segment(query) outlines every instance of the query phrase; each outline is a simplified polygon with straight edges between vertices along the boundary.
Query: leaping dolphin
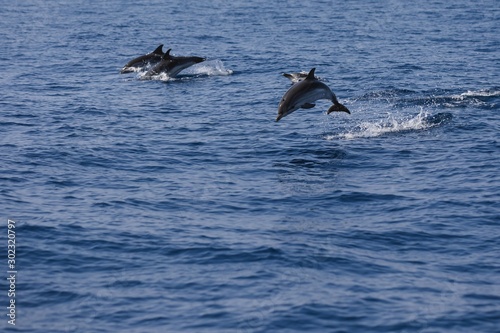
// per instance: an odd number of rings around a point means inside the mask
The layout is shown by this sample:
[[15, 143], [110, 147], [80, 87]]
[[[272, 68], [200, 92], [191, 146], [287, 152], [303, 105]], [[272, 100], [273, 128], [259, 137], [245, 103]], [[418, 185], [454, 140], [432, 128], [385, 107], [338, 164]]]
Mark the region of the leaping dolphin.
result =
[[170, 55], [171, 48], [162, 56], [161, 61], [148, 71], [144, 76], [146, 78], [151, 78], [152, 76], [164, 73], [168, 75], [171, 78], [175, 77], [178, 73], [187, 68], [197, 63], [202, 62], [206, 60], [205, 58], [192, 56], [191, 57], [179, 56], [174, 56]]
[[162, 50], [163, 44], [161, 44], [153, 51], [145, 55], [140, 56], [131, 60], [121, 69], [120, 73], [127, 73], [134, 72], [140, 69], [149, 64], [153, 65], [161, 61], [162, 57], [165, 54]]
[[342, 111], [350, 114], [350, 111], [343, 105], [339, 103], [335, 95], [328, 86], [321, 82], [314, 76], [315, 68], [312, 68], [305, 79], [293, 85], [284, 95], [279, 104], [278, 111], [277, 121], [300, 108], [309, 109], [315, 106], [314, 101], [321, 99], [331, 100], [333, 104], [328, 110], [327, 114], [336, 111]]

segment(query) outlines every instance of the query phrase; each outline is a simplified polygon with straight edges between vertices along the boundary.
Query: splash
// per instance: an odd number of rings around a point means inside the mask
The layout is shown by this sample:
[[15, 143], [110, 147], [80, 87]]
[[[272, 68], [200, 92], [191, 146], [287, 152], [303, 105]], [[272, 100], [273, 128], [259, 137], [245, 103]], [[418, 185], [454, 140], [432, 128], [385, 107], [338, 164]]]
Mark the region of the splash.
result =
[[345, 133], [333, 135], [327, 135], [326, 140], [341, 139], [351, 140], [359, 138], [368, 138], [377, 137], [390, 134], [424, 130], [440, 125], [451, 120], [453, 115], [450, 113], [440, 113], [433, 115], [425, 111], [421, 110], [420, 113], [413, 117], [400, 119], [389, 113], [387, 119], [370, 122], [364, 122]]
[[143, 69], [138, 73], [137, 78], [141, 80], [149, 79], [148, 80], [168, 81], [183, 80], [187, 78], [197, 77], [202, 76], [223, 76], [230, 75], [234, 72], [232, 70], [226, 68], [221, 60], [211, 60], [199, 63], [187, 68], [180, 73], [175, 77], [170, 77], [167, 73], [162, 73], [146, 78], [145, 75], [149, 69], [148, 67], [146, 70]]
[[211, 60], [200, 63], [192, 66], [186, 69], [182, 73], [182, 75], [193, 75], [198, 76], [202, 75], [215, 76], [223, 76], [230, 75], [234, 72], [231, 70], [226, 68], [221, 60]]
[[138, 78], [141, 80], [150, 80], [165, 81], [169, 81], [174, 79], [175, 78], [171, 78], [168, 74], [164, 73], [160, 73], [156, 75], [154, 75], [150, 77], [146, 77], [146, 75], [147, 71], [143, 71], [138, 74]]

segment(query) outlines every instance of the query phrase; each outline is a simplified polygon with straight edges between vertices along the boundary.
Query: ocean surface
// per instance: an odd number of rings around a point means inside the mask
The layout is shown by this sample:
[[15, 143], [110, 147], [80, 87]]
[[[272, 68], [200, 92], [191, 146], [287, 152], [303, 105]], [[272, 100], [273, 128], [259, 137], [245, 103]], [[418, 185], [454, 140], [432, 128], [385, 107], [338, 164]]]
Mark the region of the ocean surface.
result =
[[[457, 1], [159, 1], [3, 1], [0, 5], [0, 142], [1, 282], [1, 331], [41, 332], [500, 332], [500, 5], [497, 0]], [[312, 68], [352, 113], [325, 114], [331, 102], [320, 100], [313, 109], [299, 110], [276, 122], [278, 102], [292, 84], [281, 73], [308, 71]], [[161, 43], [175, 55], [207, 57], [206, 61], [185, 70], [176, 78], [161, 76], [143, 81], [143, 73], [120, 74], [121, 67], [133, 58], [152, 51]], [[8, 324], [7, 220], [16, 221], [16, 325]]]

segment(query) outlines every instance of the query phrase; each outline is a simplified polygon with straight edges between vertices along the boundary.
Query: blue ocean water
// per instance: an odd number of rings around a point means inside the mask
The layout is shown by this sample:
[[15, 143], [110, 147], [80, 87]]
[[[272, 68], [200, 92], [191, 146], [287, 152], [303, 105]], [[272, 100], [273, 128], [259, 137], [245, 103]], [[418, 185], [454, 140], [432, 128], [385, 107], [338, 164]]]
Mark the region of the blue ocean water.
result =
[[[500, 7], [498, 1], [261, 1], [145, 1], [134, 4], [124, 1], [30, 1], [1, 1], [0, 96], [0, 200], [5, 250], [7, 246], [7, 219], [16, 220], [16, 327], [7, 323], [8, 283], [2, 278], [2, 329], [35, 332], [500, 332], [500, 117]], [[281, 74], [313, 69], [352, 112], [326, 115], [330, 102], [320, 100], [314, 109], [299, 110], [275, 123], [279, 100], [291, 85]], [[188, 69], [176, 79], [141, 80], [141, 73], [119, 74], [120, 68], [132, 58], [150, 52], [161, 43], [174, 54], [207, 57], [207, 61]], [[8, 271], [6, 253], [0, 270]]]

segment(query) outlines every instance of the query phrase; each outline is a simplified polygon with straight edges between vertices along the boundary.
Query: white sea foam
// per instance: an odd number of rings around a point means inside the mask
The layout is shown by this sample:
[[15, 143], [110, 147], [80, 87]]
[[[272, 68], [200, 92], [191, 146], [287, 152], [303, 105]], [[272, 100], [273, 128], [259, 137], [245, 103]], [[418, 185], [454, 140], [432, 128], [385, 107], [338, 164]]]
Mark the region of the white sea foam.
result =
[[474, 91], [470, 90], [461, 94], [452, 96], [453, 98], [460, 99], [468, 98], [473, 97], [496, 97], [500, 96], [500, 91], [498, 90], [484, 90]]
[[463, 93], [459, 94], [455, 94], [450, 96], [446, 100], [446, 96], [443, 96], [443, 105], [450, 107], [462, 106], [465, 102], [467, 105], [482, 106], [486, 106], [489, 104], [485, 101], [490, 98], [499, 97], [500, 95], [500, 90], [494, 90], [486, 89], [484, 90], [469, 90]]
[[423, 130], [431, 128], [451, 119], [451, 114], [447, 113], [432, 115], [422, 109], [418, 115], [409, 118], [407, 117], [399, 118], [392, 114], [388, 114], [387, 118], [382, 120], [363, 122], [354, 128], [350, 129], [343, 133], [325, 136], [327, 140], [340, 139], [352, 140], [359, 138], [366, 138], [377, 137], [392, 133], [398, 133], [402, 132]]
[[194, 65], [184, 70], [181, 74], [190, 75], [198, 75], [219, 76], [223, 76], [230, 75], [234, 72], [231, 70], [226, 68], [221, 60], [216, 59], [214, 60], [204, 61], [204, 62]]

